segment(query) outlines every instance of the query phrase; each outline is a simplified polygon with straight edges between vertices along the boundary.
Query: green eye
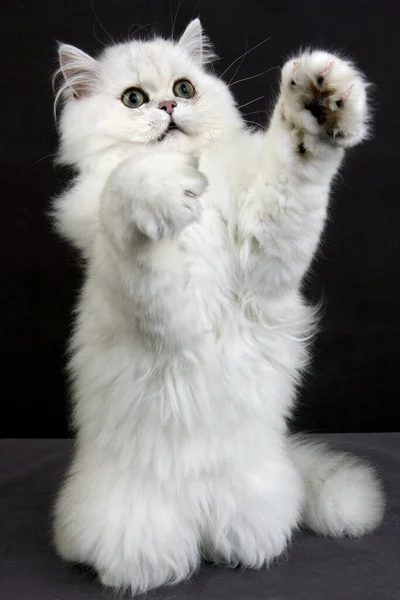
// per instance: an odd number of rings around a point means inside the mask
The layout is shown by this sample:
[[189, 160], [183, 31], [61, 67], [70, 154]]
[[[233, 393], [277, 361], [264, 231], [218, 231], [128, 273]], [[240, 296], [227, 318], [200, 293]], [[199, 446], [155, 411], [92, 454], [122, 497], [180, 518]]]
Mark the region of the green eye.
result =
[[173, 92], [175, 96], [182, 98], [188, 99], [192, 98], [195, 92], [193, 85], [187, 80], [182, 79], [176, 82], [173, 87]]
[[145, 103], [148, 102], [148, 98], [146, 94], [141, 89], [136, 87], [132, 87], [125, 90], [121, 97], [123, 104], [129, 108], [138, 108]]

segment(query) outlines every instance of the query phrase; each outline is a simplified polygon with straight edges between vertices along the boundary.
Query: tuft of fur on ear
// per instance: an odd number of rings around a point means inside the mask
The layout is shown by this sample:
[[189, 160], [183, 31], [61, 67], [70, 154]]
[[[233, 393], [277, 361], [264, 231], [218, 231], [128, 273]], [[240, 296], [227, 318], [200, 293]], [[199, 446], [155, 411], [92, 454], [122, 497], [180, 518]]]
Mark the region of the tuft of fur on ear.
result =
[[98, 79], [98, 68], [97, 61], [87, 54], [74, 46], [65, 44], [60, 44], [58, 53], [60, 66], [54, 77], [62, 76], [64, 80], [59, 89], [56, 96], [56, 104], [60, 97], [66, 90], [70, 90], [75, 98], [79, 99], [89, 95]]
[[213, 51], [212, 45], [208, 37], [204, 34], [200, 20], [196, 18], [189, 23], [178, 42], [178, 46], [182, 47], [195, 61], [204, 64], [212, 62], [216, 57]]

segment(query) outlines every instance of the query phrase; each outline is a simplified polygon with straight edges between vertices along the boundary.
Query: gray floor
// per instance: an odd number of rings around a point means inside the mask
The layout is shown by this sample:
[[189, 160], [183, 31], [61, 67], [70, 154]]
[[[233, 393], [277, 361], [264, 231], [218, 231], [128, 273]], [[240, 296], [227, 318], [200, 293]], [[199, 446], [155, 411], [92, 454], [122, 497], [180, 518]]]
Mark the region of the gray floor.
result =
[[[288, 553], [268, 570], [256, 572], [205, 566], [193, 581], [165, 590], [152, 592], [147, 595], [148, 600], [379, 600], [400, 599], [400, 434], [338, 434], [324, 437], [342, 448], [352, 450], [372, 460], [381, 471], [388, 497], [388, 507], [384, 525], [377, 533], [360, 540], [328, 540], [305, 533], [297, 534]], [[97, 600], [117, 597], [102, 588], [91, 574], [61, 563], [51, 549], [49, 515], [53, 499], [71, 452], [71, 440], [0, 440], [0, 600]]]

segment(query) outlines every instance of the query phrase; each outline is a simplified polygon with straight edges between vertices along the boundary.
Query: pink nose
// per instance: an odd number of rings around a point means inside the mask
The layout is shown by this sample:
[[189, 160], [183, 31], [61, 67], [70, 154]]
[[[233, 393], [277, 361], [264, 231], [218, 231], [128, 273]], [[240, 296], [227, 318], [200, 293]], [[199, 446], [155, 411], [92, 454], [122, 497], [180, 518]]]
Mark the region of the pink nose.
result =
[[174, 109], [177, 105], [175, 101], [164, 101], [157, 107], [161, 110], [165, 110], [169, 115], [172, 115]]

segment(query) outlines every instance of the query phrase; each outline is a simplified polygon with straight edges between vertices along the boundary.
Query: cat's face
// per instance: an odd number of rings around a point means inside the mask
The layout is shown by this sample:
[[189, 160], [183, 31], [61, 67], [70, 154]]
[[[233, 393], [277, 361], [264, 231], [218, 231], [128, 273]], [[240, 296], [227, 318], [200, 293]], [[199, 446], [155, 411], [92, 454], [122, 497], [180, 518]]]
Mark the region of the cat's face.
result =
[[129, 144], [169, 146], [179, 150], [194, 149], [226, 128], [239, 127], [241, 123], [234, 102], [227, 86], [204, 69], [204, 39], [199, 21], [190, 24], [178, 43], [157, 39], [150, 42], [131, 42], [110, 47], [96, 60], [70, 46], [61, 46], [60, 51], [60, 62], [65, 81], [63, 88], [67, 91], [67, 100], [63, 110], [61, 122], [62, 145], [68, 162], [80, 162], [71, 155], [84, 157], [103, 149]]

